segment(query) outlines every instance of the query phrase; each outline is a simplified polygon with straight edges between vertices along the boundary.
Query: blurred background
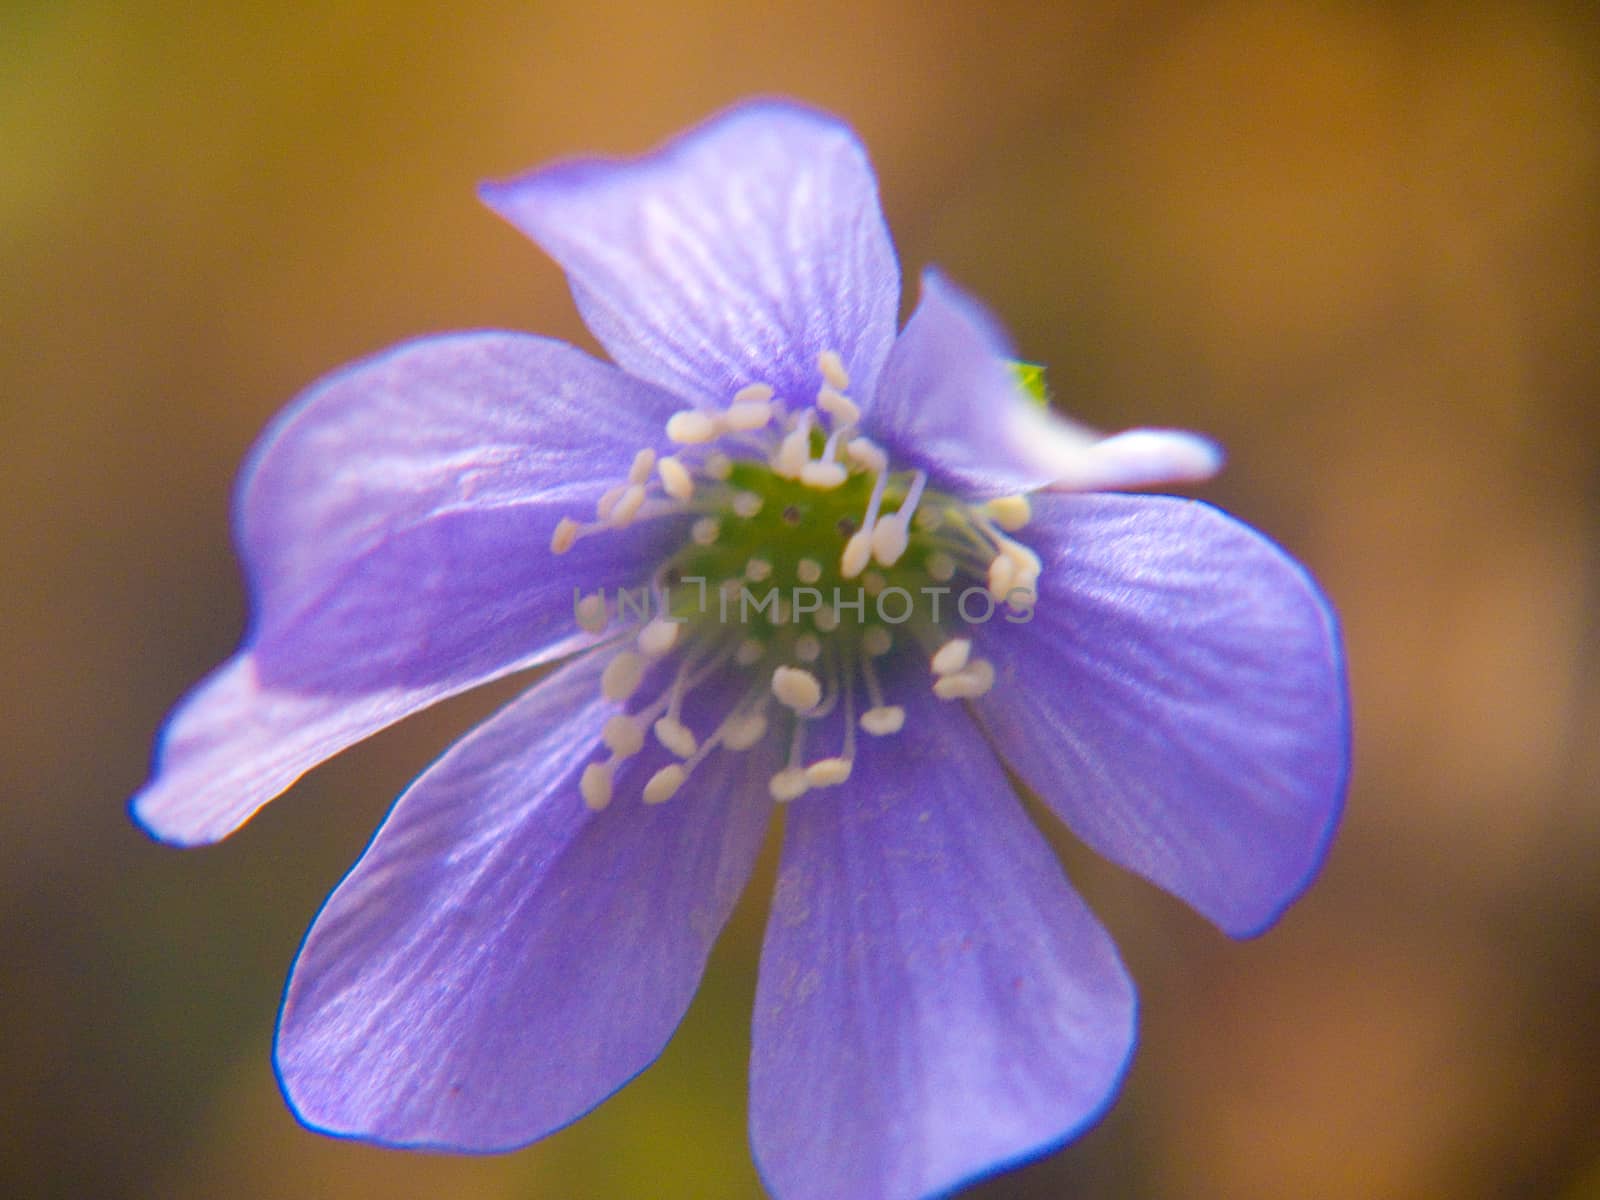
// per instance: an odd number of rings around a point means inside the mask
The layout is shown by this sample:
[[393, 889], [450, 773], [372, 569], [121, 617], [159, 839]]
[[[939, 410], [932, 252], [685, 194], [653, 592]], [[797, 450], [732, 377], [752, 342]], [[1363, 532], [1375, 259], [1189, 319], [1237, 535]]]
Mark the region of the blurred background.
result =
[[98, 1197], [755, 1198], [743, 1119], [748, 1020], [773, 855], [731, 924], [685, 1026], [657, 1066], [587, 1119], [527, 1151], [483, 1160], [384, 1152], [303, 1132], [282, 1105], [269, 1064], [274, 1008], [301, 933], [404, 783], [507, 689], [443, 706], [326, 765], [223, 846], [182, 853], [150, 845], [123, 815], [165, 711], [236, 642], [245, 611], [227, 528], [231, 479], [261, 425], [302, 387], [343, 362], [424, 331], [496, 325], [588, 341], [554, 265], [475, 202], [474, 183], [578, 152], [635, 153], [745, 94], [788, 93], [844, 115], [870, 147], [907, 277], [934, 261], [993, 305], [1074, 415], [1106, 428], [1166, 423], [1212, 432], [1230, 449], [1229, 471], [1202, 494], [1264, 529], [1308, 563], [1340, 607], [1350, 650], [1357, 756], [1345, 825], [1319, 884], [1263, 939], [1232, 944], [1174, 901], [1055, 837], [1142, 986], [1143, 1042], [1119, 1102], [1098, 1128], [1060, 1153], [972, 1190], [973, 1197], [1600, 1197], [1600, 651], [1593, 618], [1600, 595], [1600, 28], [1592, 4], [626, 4], [260, 6], [10, 1], [0, 16], [0, 1050], [0, 1195]]

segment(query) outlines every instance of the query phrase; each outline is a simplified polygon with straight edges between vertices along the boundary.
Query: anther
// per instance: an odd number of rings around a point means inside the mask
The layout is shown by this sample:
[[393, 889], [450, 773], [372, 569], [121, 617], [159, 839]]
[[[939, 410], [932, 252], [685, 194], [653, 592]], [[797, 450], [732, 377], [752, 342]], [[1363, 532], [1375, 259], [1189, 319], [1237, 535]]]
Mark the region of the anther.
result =
[[626, 526], [638, 512], [645, 499], [645, 490], [642, 484], [629, 484], [612, 508], [609, 518], [610, 522], [619, 527]]
[[736, 395], [735, 401], [722, 416], [722, 422], [728, 430], [736, 432], [749, 432], [762, 428], [768, 424], [773, 415], [769, 398], [739, 400]]
[[659, 658], [668, 653], [677, 642], [682, 626], [681, 622], [675, 622], [658, 617], [649, 621], [640, 631], [637, 640], [639, 651], [652, 658]]
[[770, 401], [774, 394], [773, 386], [763, 383], [753, 383], [740, 388], [732, 397], [732, 404], [764, 402]]
[[880, 705], [869, 709], [861, 715], [859, 725], [867, 733], [876, 736], [888, 736], [899, 732], [904, 726], [906, 715], [903, 707], [896, 705], [892, 706]]
[[746, 579], [752, 582], [762, 582], [771, 576], [773, 569], [771, 562], [760, 558], [751, 558], [746, 562], [744, 574]]
[[765, 654], [766, 646], [760, 641], [749, 637], [740, 643], [735, 653], [735, 662], [742, 666], [749, 666], [759, 661]]
[[821, 566], [816, 560], [809, 558], [802, 558], [798, 563], [796, 569], [796, 578], [803, 584], [814, 584], [821, 578], [822, 570]]
[[848, 780], [852, 769], [852, 760], [840, 757], [831, 757], [813, 762], [805, 768], [806, 783], [811, 787], [822, 787], [838, 785]]
[[886, 453], [869, 439], [864, 437], [857, 437], [848, 442], [845, 447], [845, 453], [847, 457], [870, 472], [882, 473], [887, 469], [888, 461]]
[[550, 548], [553, 554], [563, 554], [569, 551], [576, 542], [580, 529], [579, 524], [569, 517], [562, 517], [557, 523], [551, 537]]
[[767, 718], [759, 711], [753, 711], [730, 717], [723, 727], [722, 736], [722, 744], [728, 749], [734, 751], [743, 751], [755, 745], [764, 735], [767, 729]]
[[953, 638], [948, 640], [936, 651], [931, 660], [931, 669], [936, 675], [945, 676], [960, 671], [967, 665], [972, 645], [971, 640], [967, 638]]
[[861, 416], [861, 411], [854, 401], [833, 386], [825, 385], [818, 392], [816, 398], [816, 406], [832, 416], [835, 427], [849, 426], [858, 423]]
[[1004, 554], [999, 554], [989, 563], [987, 583], [988, 591], [996, 600], [1004, 600], [1009, 594], [1017, 573], [1015, 561]]
[[780, 802], [789, 802], [802, 796], [810, 787], [805, 768], [797, 766], [785, 768], [774, 774], [769, 781], [769, 792], [773, 799]]
[[843, 578], [848, 579], [854, 578], [862, 572], [872, 557], [872, 535], [867, 529], [861, 529], [854, 533], [847, 541], [841, 557], [840, 572]]
[[731, 502], [732, 511], [739, 517], [748, 519], [758, 514], [763, 506], [764, 500], [759, 494], [747, 491], [741, 491], [734, 495]]
[[718, 421], [709, 414], [695, 410], [685, 410], [674, 414], [668, 421], [665, 429], [667, 437], [675, 443], [687, 445], [702, 444], [714, 440], [720, 433]]
[[688, 470], [678, 458], [671, 456], [664, 456], [655, 465], [661, 480], [663, 489], [671, 498], [686, 502], [693, 497], [694, 483]]
[[939, 677], [932, 687], [937, 698], [948, 700], [977, 698], [987, 693], [992, 687], [995, 680], [995, 670], [988, 660], [979, 658], [971, 661], [956, 672]]
[[843, 465], [832, 461], [806, 461], [799, 470], [799, 478], [806, 486], [819, 490], [832, 490], [842, 485], [848, 479], [848, 471]]
[[612, 798], [613, 770], [609, 763], [592, 763], [585, 767], [580, 779], [579, 789], [586, 807], [593, 811], [600, 811], [608, 806]]
[[781, 703], [799, 713], [805, 713], [817, 707], [822, 698], [821, 684], [815, 675], [805, 669], [787, 666], [780, 666], [775, 669], [771, 683], [772, 693]]
[[1000, 528], [1009, 532], [1015, 532], [1025, 527], [1031, 518], [1031, 504], [1025, 495], [1014, 495], [992, 499], [985, 504], [983, 510]]
[[708, 478], [719, 481], [726, 481], [732, 473], [732, 459], [727, 455], [719, 451], [708, 455], [703, 464], [703, 469]]
[[797, 659], [804, 663], [811, 663], [816, 661], [821, 652], [821, 642], [814, 634], [806, 633], [795, 639], [794, 654]]
[[784, 436], [770, 464], [774, 472], [783, 478], [794, 479], [800, 478], [803, 470], [810, 460], [810, 429], [809, 411], [803, 415], [800, 424]]
[[681, 764], [672, 764], [658, 770], [647, 783], [643, 791], [643, 799], [646, 804], [654, 805], [663, 803], [671, 798], [681, 787], [687, 777], [687, 772]]
[[899, 512], [880, 519], [873, 530], [871, 541], [872, 556], [880, 565], [893, 566], [904, 553], [909, 544], [909, 535], [905, 519]]
[[881, 625], [875, 625], [866, 630], [862, 637], [862, 647], [869, 656], [880, 657], [888, 653], [892, 646], [892, 637], [889, 631]]
[[675, 717], [669, 715], [662, 717], [655, 722], [653, 728], [656, 737], [664, 747], [681, 758], [687, 759], [693, 755], [698, 748], [698, 741], [692, 731]]
[[606, 491], [598, 498], [596, 506], [596, 518], [601, 521], [609, 521], [617, 504], [630, 485], [623, 483], [614, 486]]
[[575, 606], [575, 616], [580, 628], [589, 633], [601, 633], [607, 625], [607, 615], [603, 593], [595, 593], [582, 598]]
[[837, 351], [829, 349], [821, 352], [818, 357], [818, 367], [826, 382], [841, 392], [848, 389], [850, 380], [841, 356]]
[[713, 517], [701, 517], [695, 521], [691, 527], [690, 536], [695, 543], [702, 546], [709, 546], [716, 541], [720, 533], [720, 523]]
[[615, 656], [604, 669], [601, 676], [601, 691], [604, 698], [616, 702], [624, 701], [632, 695], [642, 680], [646, 664], [645, 659], [640, 655], [627, 650]]
[[655, 463], [656, 455], [653, 449], [646, 448], [637, 452], [628, 473], [628, 484], [642, 484], [646, 482]]
[[642, 748], [644, 741], [644, 731], [636, 720], [623, 714], [616, 714], [609, 718], [602, 729], [602, 742], [619, 758], [625, 758], [637, 753]]
[[831, 607], [818, 609], [812, 616], [812, 623], [817, 630], [822, 633], [830, 633], [836, 630], [840, 624], [840, 617], [838, 609]]
[[948, 553], [944, 551], [937, 551], [929, 555], [925, 563], [925, 567], [929, 576], [936, 582], [942, 583], [950, 581], [956, 573], [957, 565], [955, 559]]

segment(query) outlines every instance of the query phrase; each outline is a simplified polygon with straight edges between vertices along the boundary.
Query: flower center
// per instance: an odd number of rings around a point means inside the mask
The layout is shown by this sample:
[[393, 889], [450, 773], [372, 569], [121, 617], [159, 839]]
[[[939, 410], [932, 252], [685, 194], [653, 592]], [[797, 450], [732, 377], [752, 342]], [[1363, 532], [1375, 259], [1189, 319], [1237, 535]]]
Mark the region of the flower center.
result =
[[[646, 520], [689, 517], [687, 538], [657, 565], [638, 594], [583, 595], [575, 603], [577, 621], [591, 633], [619, 627], [601, 682], [602, 695], [619, 706], [601, 734], [608, 755], [586, 767], [581, 783], [584, 800], [596, 810], [610, 803], [617, 766], [655, 738], [676, 760], [655, 771], [642, 788], [647, 804], [669, 800], [710, 753], [746, 751], [770, 736], [787, 738], [787, 763], [769, 779], [770, 794], [780, 802], [848, 780], [855, 764], [858, 730], [874, 738], [898, 734], [907, 717], [890, 692], [924, 671], [936, 696], [951, 701], [982, 697], [994, 685], [994, 667], [974, 653], [970, 625], [1030, 620], [1041, 562], [1010, 535], [1029, 521], [1029, 501], [1018, 495], [975, 505], [928, 486], [924, 471], [893, 471], [885, 451], [858, 433], [861, 411], [848, 395], [849, 377], [838, 353], [819, 355], [820, 385], [812, 405], [786, 411], [765, 383], [744, 387], [720, 411], [688, 410], [673, 415], [664, 429], [671, 453], [640, 449], [626, 479], [601, 496], [593, 522], [562, 518], [552, 536], [551, 551], [564, 554], [577, 540]], [[715, 721], [697, 730], [684, 720], [685, 701], [700, 687], [728, 697]], [[826, 745], [833, 753], [807, 756], [807, 743]]]

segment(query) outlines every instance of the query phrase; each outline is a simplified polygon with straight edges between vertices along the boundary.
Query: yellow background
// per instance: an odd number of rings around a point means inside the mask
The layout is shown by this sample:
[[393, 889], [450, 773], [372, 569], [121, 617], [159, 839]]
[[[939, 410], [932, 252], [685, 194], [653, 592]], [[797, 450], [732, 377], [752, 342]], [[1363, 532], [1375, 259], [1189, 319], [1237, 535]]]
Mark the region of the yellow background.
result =
[[771, 856], [715, 956], [699, 1000], [662, 1062], [595, 1114], [529, 1151], [485, 1160], [409, 1155], [330, 1141], [297, 1128], [279, 1099], [268, 1061], [274, 1006], [300, 934], [403, 784], [498, 695], [448, 705], [341, 757], [220, 847], [181, 855], [147, 843], [122, 814], [165, 711], [236, 640], [245, 612], [227, 529], [230, 481], [262, 423], [319, 374], [401, 338], [454, 327], [503, 326], [587, 341], [554, 265], [474, 201], [473, 184], [574, 152], [635, 152], [751, 92], [787, 93], [841, 113], [870, 146], [908, 279], [931, 260], [988, 300], [1075, 415], [1106, 428], [1168, 423], [1212, 432], [1231, 452], [1227, 474], [1200, 493], [1264, 529], [1311, 565], [1343, 613], [1355, 703], [1356, 766], [1345, 825], [1319, 885], [1263, 940], [1234, 945], [1165, 896], [1057, 839], [1143, 988], [1143, 1042], [1119, 1103], [1100, 1127], [1060, 1154], [973, 1191], [980, 1197], [1574, 1197], [1600, 1195], [1600, 796], [1599, 538], [1600, 37], [1590, 4], [636, 4], [588, 2], [485, 6], [9, 3], [0, 17], [0, 1114], [0, 1193], [10, 1197], [755, 1197], [743, 1126], [747, 1027]]

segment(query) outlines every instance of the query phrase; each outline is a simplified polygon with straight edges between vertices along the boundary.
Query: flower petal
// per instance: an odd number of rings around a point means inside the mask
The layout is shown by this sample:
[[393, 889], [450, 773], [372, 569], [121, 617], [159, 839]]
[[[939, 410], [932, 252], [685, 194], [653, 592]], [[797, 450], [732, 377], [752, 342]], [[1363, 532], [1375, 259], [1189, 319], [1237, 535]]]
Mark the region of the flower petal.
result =
[[241, 482], [236, 528], [256, 611], [244, 648], [181, 703], [162, 735], [152, 779], [134, 801], [134, 816], [156, 837], [184, 844], [222, 838], [317, 762], [435, 700], [589, 643], [572, 620], [572, 590], [633, 584], [648, 570], [662, 529], [648, 524], [583, 540], [564, 558], [549, 555], [550, 534], [560, 516], [591, 511], [599, 491], [624, 475], [638, 447], [659, 442], [672, 399], [565, 345], [522, 335], [488, 333], [427, 339], [398, 347], [321, 382], [276, 422], [256, 449]]
[[1213, 443], [1194, 434], [1168, 430], [1132, 430], [1108, 438], [1045, 410], [1025, 395], [1008, 366], [1014, 354], [1003, 332], [979, 303], [931, 270], [924, 273], [922, 300], [889, 356], [877, 398], [866, 419], [867, 431], [903, 459], [929, 471], [937, 481], [973, 495], [1003, 495], [1047, 487], [1064, 490], [1104, 490], [1203, 480], [1221, 468], [1221, 453]]
[[711, 947], [740, 893], [762, 840], [770, 804], [750, 772], [770, 769], [753, 756], [712, 755], [668, 803], [646, 806], [638, 788], [662, 756], [648, 749], [619, 768], [616, 800], [602, 812], [591, 812], [580, 797], [577, 777], [594, 752], [600, 724], [616, 707], [598, 699], [598, 677], [607, 656], [595, 653], [563, 668], [458, 743], [404, 794], [366, 853], [321, 911], [297, 958], [279, 1021], [276, 1062], [284, 1089], [300, 1120], [322, 1131], [402, 1145], [490, 1152], [524, 1144], [571, 1121], [612, 1093], [658, 1055], [689, 1005]]
[[751, 1082], [752, 1145], [764, 1180], [780, 1200], [904, 1200], [937, 1194], [1051, 1148], [1096, 1120], [1117, 1087], [1133, 1047], [1134, 991], [1109, 938], [1074, 892], [965, 711], [922, 692], [905, 699], [909, 720], [897, 740], [874, 743], [846, 788], [810, 794], [792, 805], [762, 960], [754, 1019]]
[[1181, 897], [1232, 936], [1262, 932], [1307, 885], [1324, 857], [1341, 809], [1348, 764], [1349, 730], [1342, 653], [1332, 611], [1302, 568], [1259, 534], [1206, 504], [1172, 498], [1101, 495], [1037, 498], [1026, 537], [1045, 563], [1031, 624], [992, 623], [980, 633], [982, 651], [996, 665], [997, 683], [976, 709], [1004, 758], [1091, 847]]
[[767, 382], [792, 401], [809, 404], [818, 387], [817, 357], [823, 349], [839, 351], [860, 394], [868, 396], [894, 335], [899, 295], [899, 269], [878, 202], [876, 183], [864, 151], [848, 127], [824, 115], [788, 103], [762, 102], [737, 107], [636, 161], [585, 160], [563, 164], [480, 189], [486, 204], [540, 244], [567, 271], [579, 310], [596, 336], [621, 366], [700, 404], [724, 404], [736, 389], [754, 382]]

